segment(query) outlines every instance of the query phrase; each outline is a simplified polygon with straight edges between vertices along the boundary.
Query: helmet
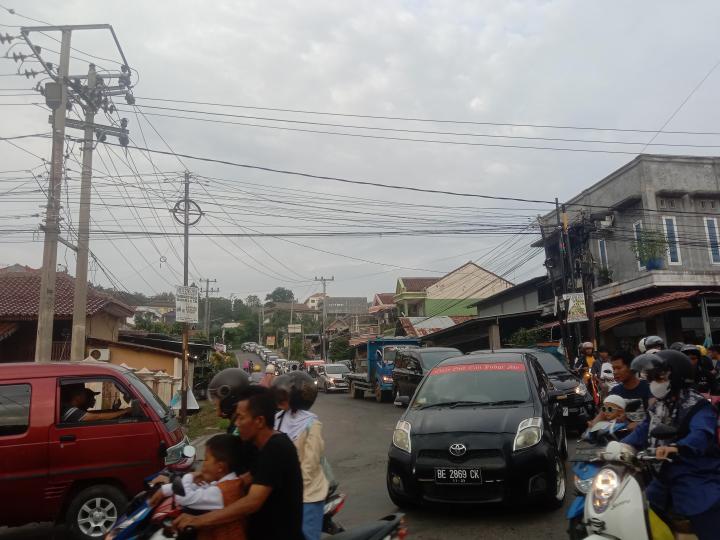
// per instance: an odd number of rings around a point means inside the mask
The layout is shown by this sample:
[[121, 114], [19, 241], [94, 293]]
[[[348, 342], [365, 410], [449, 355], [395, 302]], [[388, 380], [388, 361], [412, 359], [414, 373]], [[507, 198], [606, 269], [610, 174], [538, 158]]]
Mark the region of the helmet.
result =
[[687, 344], [682, 347], [681, 352], [686, 355], [688, 355], [692, 354], [698, 357], [702, 357], [701, 352], [698, 346], [696, 345], [691, 344]]
[[681, 351], [683, 347], [685, 344], [682, 342], [675, 342], [671, 344], [669, 348], [672, 350]]
[[641, 353], [646, 353], [645, 338], [641, 338], [638, 343], [638, 348]]
[[239, 368], [229, 368], [219, 372], [213, 377], [208, 386], [208, 392], [211, 398], [218, 402], [222, 415], [229, 418], [233, 413], [238, 402], [242, 400], [250, 385], [248, 376], [246, 372]]
[[289, 400], [290, 410], [309, 410], [315, 402], [318, 392], [317, 385], [311, 376], [302, 371], [295, 371], [276, 377], [272, 383], [272, 387], [278, 393], [284, 393], [287, 397], [283, 396], [277, 400], [279, 401]]
[[654, 354], [646, 353], [640, 355], [635, 358], [630, 366], [632, 370], [643, 374], [647, 379], [652, 381], [661, 374], [669, 374], [670, 388], [672, 393], [677, 394], [680, 390], [689, 386], [693, 383], [693, 368], [688, 357], [684, 354], [674, 350], [662, 350]]
[[275, 372], [275, 368], [273, 364], [268, 364], [265, 369], [265, 373], [270, 374], [274, 374]]
[[592, 342], [585, 342], [581, 344], [580, 348], [583, 349], [583, 350], [587, 348], [594, 349], [594, 346]]
[[662, 350], [666, 347], [663, 339], [658, 336], [653, 335], [645, 338], [644, 341], [645, 350], [653, 349], [657, 349]]

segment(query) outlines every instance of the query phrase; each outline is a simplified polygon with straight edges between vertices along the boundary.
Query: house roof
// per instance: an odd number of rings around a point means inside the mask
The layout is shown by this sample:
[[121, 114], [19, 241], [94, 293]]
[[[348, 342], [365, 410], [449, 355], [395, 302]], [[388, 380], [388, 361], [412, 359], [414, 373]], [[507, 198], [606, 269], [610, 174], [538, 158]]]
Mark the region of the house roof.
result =
[[389, 305], [394, 304], [394, 293], [376, 293], [375, 298], [375, 300], [379, 302], [379, 304]]
[[435, 317], [402, 317], [398, 319], [399, 324], [401, 325], [407, 336], [411, 336], [421, 337], [465, 322], [474, 318], [474, 316], [437, 316]]
[[[39, 270], [16, 265], [0, 270], [0, 320], [33, 320], [38, 318], [41, 275]], [[73, 299], [76, 279], [65, 273], [56, 273], [54, 319], [71, 319], [73, 315]], [[88, 316], [92, 316], [102, 311], [107, 311], [119, 317], [128, 317], [134, 315], [134, 310], [127, 305], [111, 296], [89, 287], [87, 296], [86, 311]]]
[[432, 285], [440, 281], [443, 278], [437, 277], [402, 277], [400, 278], [407, 292], [422, 292]]
[[506, 298], [521, 293], [526, 289], [534, 289], [538, 287], [540, 283], [547, 281], [547, 276], [538, 276], [503, 290], [493, 295], [471, 303], [470, 306], [481, 307], [479, 306], [491, 305], [498, 301], [504, 300]]

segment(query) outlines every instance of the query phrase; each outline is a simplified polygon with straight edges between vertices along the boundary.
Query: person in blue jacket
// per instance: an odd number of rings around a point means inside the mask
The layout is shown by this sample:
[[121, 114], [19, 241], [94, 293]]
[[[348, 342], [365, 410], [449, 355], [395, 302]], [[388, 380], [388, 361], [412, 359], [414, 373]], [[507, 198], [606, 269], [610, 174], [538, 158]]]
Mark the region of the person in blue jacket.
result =
[[[700, 540], [717, 539], [720, 522], [720, 450], [717, 439], [718, 418], [716, 410], [705, 398], [692, 388], [694, 377], [692, 366], [687, 356], [675, 350], [664, 350], [653, 354], [642, 354], [633, 360], [632, 369], [643, 375], [650, 383], [650, 390], [656, 400], [650, 407], [647, 418], [630, 434], [621, 441], [639, 450], [650, 448], [655, 450], [657, 457], [672, 459], [662, 465], [658, 475], [649, 485], [646, 492], [649, 503], [660, 515], [671, 509], [690, 518], [695, 533]], [[677, 428], [677, 435], [671, 440], [659, 440], [650, 435], [659, 423]]]

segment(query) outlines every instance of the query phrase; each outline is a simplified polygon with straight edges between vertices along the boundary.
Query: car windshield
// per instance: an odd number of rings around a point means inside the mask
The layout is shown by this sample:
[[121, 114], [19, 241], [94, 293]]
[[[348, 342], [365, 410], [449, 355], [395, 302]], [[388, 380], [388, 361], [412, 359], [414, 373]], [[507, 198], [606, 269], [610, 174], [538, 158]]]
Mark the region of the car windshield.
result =
[[350, 371], [346, 366], [342, 365], [326, 365], [325, 368], [326, 373], [331, 374], [342, 374], [349, 373]]
[[142, 396], [146, 401], [161, 418], [166, 419], [170, 410], [149, 387], [134, 374], [129, 371], [124, 373], [131, 384]]
[[527, 402], [530, 395], [525, 365], [520, 362], [498, 362], [490, 363], [456, 364], [435, 367], [427, 376], [416, 394], [412, 407], [418, 409], [436, 406], [483, 405], [495, 405]]
[[549, 375], [551, 374], [564, 373], [568, 371], [566, 367], [562, 363], [562, 362], [553, 355], [549, 353], [540, 351], [537, 351], [532, 353], [537, 359], [545, 373]]
[[420, 355], [421, 363], [424, 370], [430, 370], [443, 360], [456, 356], [460, 356], [463, 354], [459, 351], [453, 350], [449, 350], [445, 351], [437, 351], [427, 352], [423, 351]]

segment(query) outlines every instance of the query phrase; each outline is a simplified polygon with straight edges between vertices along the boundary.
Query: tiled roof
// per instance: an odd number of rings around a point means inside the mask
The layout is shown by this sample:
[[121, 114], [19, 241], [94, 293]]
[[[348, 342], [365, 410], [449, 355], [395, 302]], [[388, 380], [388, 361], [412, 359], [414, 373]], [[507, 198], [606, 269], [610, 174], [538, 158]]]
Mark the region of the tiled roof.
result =
[[[18, 271], [0, 272], [0, 319], [7, 320], [30, 320], [37, 319], [39, 307], [39, 296], [41, 277], [39, 271], [31, 269], [24, 271]], [[64, 273], [56, 273], [55, 300], [55, 319], [71, 319], [73, 314], [73, 300], [75, 284], [75, 279]], [[123, 316], [131, 316], [134, 312], [132, 308], [104, 293], [89, 288], [87, 300], [87, 315], [91, 316], [110, 307]]]
[[440, 330], [446, 329], [474, 318], [474, 316], [438, 316], [434, 317], [400, 317], [399, 321], [403, 328], [407, 336], [416, 337], [420, 337], [428, 335]]
[[611, 308], [600, 310], [595, 313], [595, 318], [600, 318], [612, 316], [618, 314], [669, 302], [677, 300], [689, 299], [698, 295], [699, 290], [692, 290], [688, 291], [677, 291], [664, 294], [658, 296]]
[[394, 293], [378, 293], [377, 292], [376, 297], [382, 304], [394, 304]]
[[399, 279], [401, 279], [404, 285], [407, 292], [422, 292], [432, 285], [438, 282], [443, 278], [435, 277], [403, 277]]

